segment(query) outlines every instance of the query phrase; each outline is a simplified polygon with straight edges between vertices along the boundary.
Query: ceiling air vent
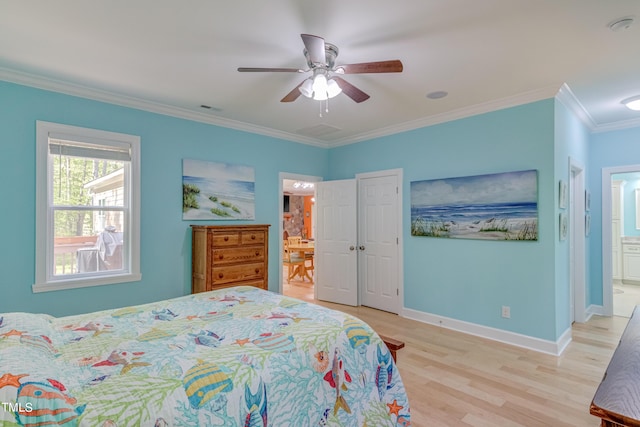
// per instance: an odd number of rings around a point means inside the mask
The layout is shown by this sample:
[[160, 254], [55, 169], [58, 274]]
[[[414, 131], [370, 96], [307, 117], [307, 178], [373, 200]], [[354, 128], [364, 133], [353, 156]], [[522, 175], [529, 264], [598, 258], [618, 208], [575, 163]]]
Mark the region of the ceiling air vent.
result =
[[299, 134], [310, 137], [315, 138], [321, 139], [326, 137], [337, 132], [339, 132], [343, 129], [325, 124], [320, 124], [313, 126], [309, 127], [300, 129], [295, 132]]

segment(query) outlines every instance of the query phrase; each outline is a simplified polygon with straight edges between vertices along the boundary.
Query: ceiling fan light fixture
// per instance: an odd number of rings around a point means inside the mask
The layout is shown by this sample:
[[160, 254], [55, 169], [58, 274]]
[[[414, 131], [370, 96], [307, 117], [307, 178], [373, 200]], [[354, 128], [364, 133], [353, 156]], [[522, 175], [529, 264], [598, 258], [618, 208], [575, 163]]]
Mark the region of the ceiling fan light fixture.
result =
[[336, 81], [332, 79], [330, 79], [327, 83], [327, 93], [329, 98], [332, 98], [336, 96], [342, 92], [342, 89]]
[[632, 97], [623, 100], [621, 103], [625, 105], [628, 108], [634, 111], [640, 111], [640, 95]]
[[313, 90], [314, 96], [312, 97], [316, 100], [325, 100], [328, 98], [327, 91], [327, 81], [326, 77], [324, 73], [316, 73], [313, 83]]
[[238, 72], [269, 72], [302, 73], [311, 72], [313, 76], [301, 82], [282, 98], [280, 102], [287, 103], [295, 101], [300, 95], [320, 101], [325, 101], [325, 111], [328, 111], [328, 100], [342, 93], [357, 103], [365, 102], [370, 96], [339, 76], [347, 74], [378, 73], [398, 73], [403, 71], [403, 63], [399, 60], [392, 60], [347, 64], [336, 66], [335, 62], [339, 51], [335, 45], [328, 43], [321, 37], [309, 34], [300, 34], [304, 45], [303, 53], [309, 69], [288, 68], [238, 67]]
[[329, 98], [327, 92], [325, 91], [323, 92], [314, 92], [313, 100], [323, 101], [328, 99]]
[[313, 80], [310, 78], [305, 80], [299, 88], [298, 88], [302, 95], [306, 97], [311, 98], [313, 94]]
[[310, 189], [314, 188], [314, 183], [310, 182], [306, 182], [296, 181], [295, 183], [294, 181], [293, 187], [297, 189]]

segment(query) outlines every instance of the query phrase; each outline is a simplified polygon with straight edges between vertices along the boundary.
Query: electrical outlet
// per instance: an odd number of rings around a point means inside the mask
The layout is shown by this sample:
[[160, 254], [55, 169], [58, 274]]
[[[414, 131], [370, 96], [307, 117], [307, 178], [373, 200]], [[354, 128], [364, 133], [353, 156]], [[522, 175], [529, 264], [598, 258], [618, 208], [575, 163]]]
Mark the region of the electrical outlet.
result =
[[508, 306], [502, 306], [502, 317], [505, 318], [510, 318], [510, 307]]

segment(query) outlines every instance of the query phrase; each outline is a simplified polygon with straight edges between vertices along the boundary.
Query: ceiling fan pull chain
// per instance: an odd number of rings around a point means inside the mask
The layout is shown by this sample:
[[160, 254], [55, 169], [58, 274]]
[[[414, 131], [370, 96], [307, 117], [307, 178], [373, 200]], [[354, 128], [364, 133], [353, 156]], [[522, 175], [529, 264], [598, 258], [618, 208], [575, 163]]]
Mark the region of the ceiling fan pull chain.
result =
[[321, 117], [323, 117], [322, 112], [322, 102], [320, 102], [319, 105], [319, 117], [323, 118]]

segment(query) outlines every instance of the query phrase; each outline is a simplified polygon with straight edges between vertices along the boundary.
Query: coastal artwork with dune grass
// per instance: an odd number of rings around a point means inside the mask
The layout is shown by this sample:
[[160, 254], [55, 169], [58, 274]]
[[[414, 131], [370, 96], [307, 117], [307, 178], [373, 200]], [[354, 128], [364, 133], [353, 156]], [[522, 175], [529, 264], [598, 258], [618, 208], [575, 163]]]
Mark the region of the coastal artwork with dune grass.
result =
[[538, 235], [537, 170], [527, 170], [513, 172], [430, 180], [414, 181], [410, 183], [411, 207], [411, 235], [416, 236], [469, 239], [537, 241]]
[[183, 159], [183, 220], [255, 220], [255, 180], [254, 168], [249, 166], [210, 162], [188, 159]]

